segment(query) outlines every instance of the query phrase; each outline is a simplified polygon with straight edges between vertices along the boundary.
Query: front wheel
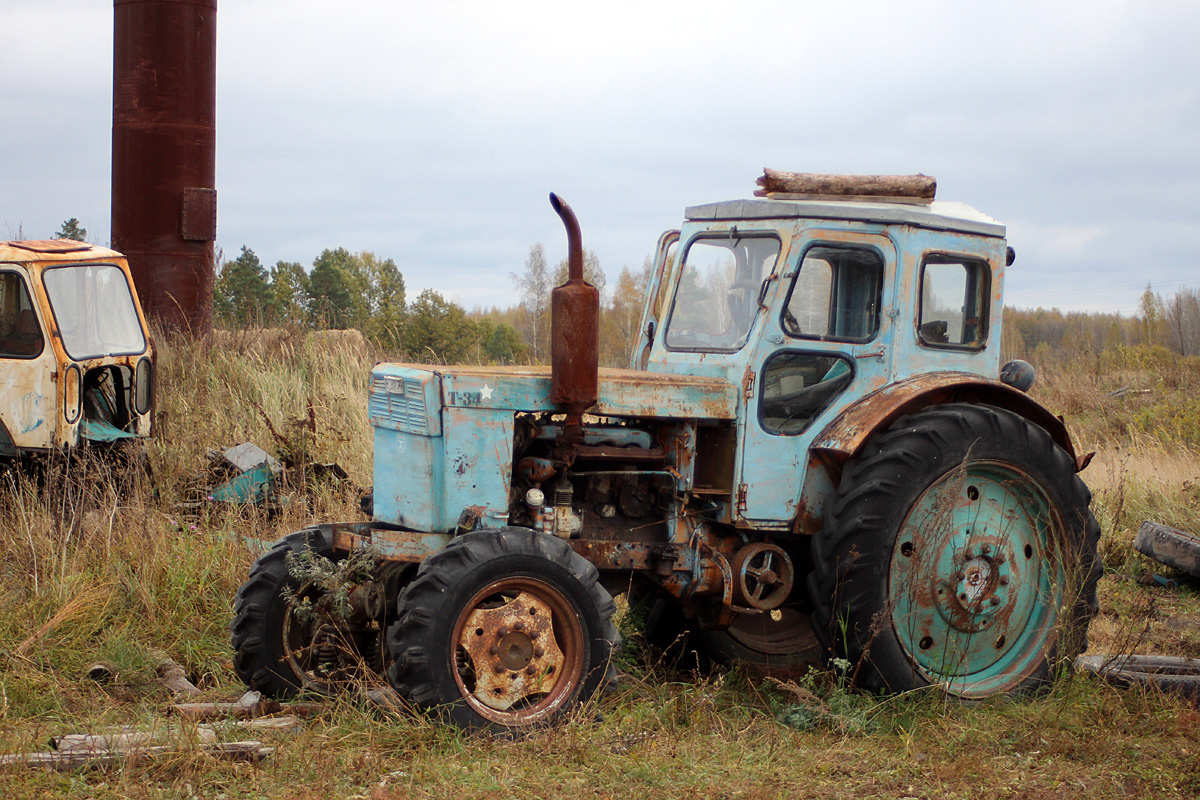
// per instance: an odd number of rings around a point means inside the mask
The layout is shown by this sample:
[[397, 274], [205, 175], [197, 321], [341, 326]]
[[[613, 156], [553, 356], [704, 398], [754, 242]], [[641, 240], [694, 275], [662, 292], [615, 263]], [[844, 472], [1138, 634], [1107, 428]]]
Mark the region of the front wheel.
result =
[[397, 691], [420, 708], [439, 714], [458, 727], [516, 733], [553, 722], [594, 695], [607, 677], [621, 639], [611, 619], [615, 609], [611, 596], [600, 586], [596, 568], [559, 539], [519, 527], [466, 533], [423, 562], [417, 576], [399, 599], [397, 623], [390, 628], [387, 640], [394, 662], [389, 675]]
[[1072, 459], [1043, 429], [1006, 410], [980, 405], [950, 404], [902, 418], [846, 465], [827, 527], [813, 539], [815, 568], [809, 579], [815, 630], [832, 655], [848, 659], [859, 684], [871, 690], [905, 691], [931, 685], [964, 699], [1025, 692], [1047, 683], [1055, 666], [1085, 649], [1087, 625], [1096, 612], [1099, 526], [1089, 510], [1090, 492], [1078, 477]]
[[348, 602], [329, 592], [321, 580], [306, 576], [307, 564], [321, 563], [331, 565], [342, 562], [347, 554], [334, 551], [332, 527], [320, 524], [288, 535], [256, 560], [247, 581], [238, 589], [235, 601], [235, 615], [230, 627], [235, 671], [248, 687], [274, 698], [289, 698], [303, 691], [330, 696], [363, 682], [372, 682], [386, 666], [384, 658], [385, 600], [377, 583], [365, 583], [354, 596], [368, 598], [372, 614], [341, 608]]

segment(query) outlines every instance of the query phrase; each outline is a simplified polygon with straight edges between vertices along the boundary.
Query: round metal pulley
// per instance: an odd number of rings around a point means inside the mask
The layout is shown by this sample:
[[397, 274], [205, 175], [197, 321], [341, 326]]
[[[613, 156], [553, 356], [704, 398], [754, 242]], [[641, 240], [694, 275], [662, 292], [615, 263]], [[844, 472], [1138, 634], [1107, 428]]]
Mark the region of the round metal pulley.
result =
[[733, 599], [736, 604], [765, 611], [778, 608], [786, 601], [792, 589], [795, 574], [792, 562], [786, 551], [777, 545], [759, 542], [747, 545], [737, 552], [731, 562], [734, 579]]

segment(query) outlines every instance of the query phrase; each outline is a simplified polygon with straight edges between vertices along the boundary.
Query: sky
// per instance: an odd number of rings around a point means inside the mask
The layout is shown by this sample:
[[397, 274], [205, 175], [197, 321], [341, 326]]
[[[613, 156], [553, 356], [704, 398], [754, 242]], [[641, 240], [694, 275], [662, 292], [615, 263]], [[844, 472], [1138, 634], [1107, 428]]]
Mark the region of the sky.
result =
[[[246, 245], [268, 266], [282, 259], [310, 265], [322, 249], [341, 246], [395, 260], [412, 296], [430, 287], [468, 308], [512, 305], [518, 299], [512, 278], [539, 241], [553, 263], [566, 256], [565, 234], [546, 197], [553, 190], [574, 206], [587, 248], [595, 252], [613, 285], [622, 267], [640, 268], [662, 230], [680, 226], [685, 206], [751, 196], [763, 166], [799, 172], [926, 174], [938, 178], [938, 199], [963, 201], [1006, 224], [1017, 258], [1006, 281], [1006, 304], [1134, 314], [1147, 283], [1165, 296], [1200, 281], [1200, 3], [1104, 0], [1045, 2], [705, 2], [406, 2], [402, 0], [223, 0], [218, 7], [217, 149], [218, 247], [231, 259]], [[49, 238], [67, 218], [77, 217], [97, 244], [109, 242], [113, 5], [95, 0], [2, 0], [0, 19], [7, 36], [0, 52], [0, 153], [0, 237]]]

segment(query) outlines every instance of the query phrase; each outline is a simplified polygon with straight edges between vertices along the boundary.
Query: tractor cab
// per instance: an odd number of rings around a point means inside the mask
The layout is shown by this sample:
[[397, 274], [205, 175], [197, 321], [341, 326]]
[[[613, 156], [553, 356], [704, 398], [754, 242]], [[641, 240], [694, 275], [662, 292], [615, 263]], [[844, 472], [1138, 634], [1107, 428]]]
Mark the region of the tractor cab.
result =
[[11, 458], [77, 446], [84, 442], [109, 443], [151, 435], [154, 394], [154, 353], [125, 257], [114, 251], [71, 240], [0, 241], [0, 390], [0, 457]]

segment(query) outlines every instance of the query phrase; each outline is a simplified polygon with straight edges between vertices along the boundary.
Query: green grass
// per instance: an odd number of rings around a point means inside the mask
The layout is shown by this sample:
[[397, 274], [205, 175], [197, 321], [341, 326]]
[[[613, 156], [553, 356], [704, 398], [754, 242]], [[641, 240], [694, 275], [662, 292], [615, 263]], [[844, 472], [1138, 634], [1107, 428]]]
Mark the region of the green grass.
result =
[[[804, 731], [776, 721], [798, 694], [740, 670], [702, 677], [676, 674], [651, 661], [632, 636], [621, 687], [562, 725], [516, 743], [466, 735], [407, 714], [381, 711], [344, 698], [306, 722], [298, 736], [265, 740], [279, 749], [257, 767], [186, 753], [150, 763], [68, 774], [0, 769], [4, 798], [630, 797], [776, 797], [1063, 798], [1194, 797], [1200, 794], [1200, 711], [1175, 698], [1115, 689], [1081, 674], [1062, 680], [1047, 695], [1023, 702], [947, 703], [931, 693], [879, 699], [842, 691], [828, 674], [806, 683], [831, 715]], [[193, 343], [161, 346], [160, 430], [148, 453], [155, 478], [119, 490], [105, 475], [87, 473], [43, 486], [17, 475], [0, 486], [0, 753], [41, 750], [52, 736], [136, 724], [161, 724], [171, 700], [155, 680], [154, 668], [163, 653], [179, 662], [210, 699], [235, 699], [243, 690], [231, 668], [227, 629], [233, 597], [256, 555], [244, 540], [271, 540], [316, 521], [361, 519], [352, 487], [298, 486], [278, 516], [205, 504], [193, 506], [208, 468], [207, 449], [249, 439], [281, 454], [339, 462], [358, 486], [370, 484], [370, 431], [363, 413], [367, 375], [376, 355], [351, 340], [320, 340], [286, 333], [271, 341], [236, 335], [219, 349]], [[1083, 366], [1078, 373], [1049, 371], [1040, 392], [1052, 409], [1088, 409], [1069, 420], [1082, 450], [1101, 451], [1084, 476], [1095, 490], [1105, 564], [1112, 575], [1137, 576], [1165, 570], [1133, 552], [1129, 541], [1143, 518], [1200, 531], [1200, 460], [1183, 440], [1140, 428], [1138, 407], [1106, 411], [1091, 403], [1108, 390]], [[1200, 593], [1191, 585], [1172, 590], [1111, 578], [1101, 583], [1101, 616], [1091, 627], [1094, 652], [1159, 652], [1200, 657]], [[1153, 391], [1127, 401], [1152, 407], [1180, 389], [1134, 363], [1126, 376]], [[101, 686], [83, 675], [98, 660], [116, 668], [114, 681]]]

